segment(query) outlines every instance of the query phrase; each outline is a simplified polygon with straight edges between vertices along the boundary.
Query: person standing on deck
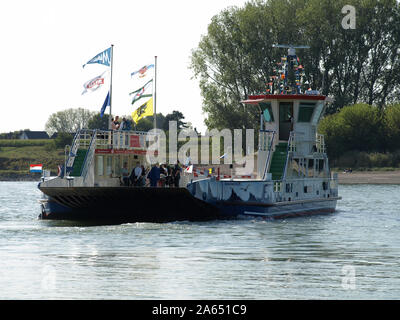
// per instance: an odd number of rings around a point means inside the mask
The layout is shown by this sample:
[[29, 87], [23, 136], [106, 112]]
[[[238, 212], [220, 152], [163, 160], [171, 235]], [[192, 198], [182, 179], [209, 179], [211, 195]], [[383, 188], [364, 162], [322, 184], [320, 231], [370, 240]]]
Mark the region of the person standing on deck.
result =
[[136, 166], [132, 171], [130, 177], [132, 184], [132, 185], [137, 186], [140, 184], [140, 179], [142, 175], [142, 167], [140, 166], [140, 162], [136, 162]]
[[173, 172], [174, 185], [175, 187], [179, 187], [180, 176], [181, 174], [182, 168], [181, 168], [179, 160], [177, 160], [177, 162], [174, 167]]
[[118, 120], [119, 120], [119, 116], [116, 116], [114, 120], [112, 122], [112, 130], [118, 130], [120, 126], [120, 124]]
[[125, 161], [123, 167], [121, 171], [122, 175], [122, 179], [124, 186], [129, 186], [129, 176], [128, 163], [126, 162]]
[[160, 171], [161, 173], [159, 166], [157, 162], [151, 169], [147, 176], [150, 181], [150, 186], [153, 187], [157, 187], [157, 184], [160, 179]]
[[119, 130], [121, 131], [125, 129], [124, 128], [126, 125], [126, 121], [125, 117], [123, 117], [118, 129]]

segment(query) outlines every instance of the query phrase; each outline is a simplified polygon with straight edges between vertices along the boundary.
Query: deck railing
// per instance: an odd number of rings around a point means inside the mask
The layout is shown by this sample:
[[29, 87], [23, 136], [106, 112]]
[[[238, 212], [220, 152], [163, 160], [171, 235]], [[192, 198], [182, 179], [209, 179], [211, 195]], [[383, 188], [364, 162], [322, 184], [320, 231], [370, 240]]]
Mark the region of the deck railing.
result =
[[96, 144], [97, 130], [95, 130], [93, 134], [84, 160], [82, 169], [81, 170], [81, 174], [80, 174], [85, 180], [89, 169], [94, 157], [95, 147], [96, 149]]
[[316, 133], [316, 145], [317, 153], [322, 153], [322, 154], [326, 152], [326, 149], [324, 139], [324, 135]]
[[268, 151], [268, 153], [264, 169], [264, 171], [262, 179], [265, 180], [270, 164], [271, 154], [276, 131], [270, 130], [260, 130], [260, 135], [259, 150], [262, 151]]

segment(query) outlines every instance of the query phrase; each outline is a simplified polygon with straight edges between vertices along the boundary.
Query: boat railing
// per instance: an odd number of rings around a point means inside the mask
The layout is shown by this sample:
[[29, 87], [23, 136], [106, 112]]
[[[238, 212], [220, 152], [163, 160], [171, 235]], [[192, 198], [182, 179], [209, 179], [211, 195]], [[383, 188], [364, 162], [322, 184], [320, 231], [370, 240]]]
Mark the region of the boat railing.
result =
[[269, 169], [271, 156], [272, 149], [276, 131], [272, 130], [260, 130], [260, 137], [259, 150], [262, 151], [268, 151], [268, 153], [264, 169], [264, 171], [262, 179], [265, 180], [267, 173]]
[[97, 130], [96, 137], [96, 149], [124, 149], [128, 150], [141, 149], [146, 149], [146, 137], [149, 133], [148, 132], [138, 131], [111, 130], [110, 130]]
[[281, 181], [274, 181], [274, 185], [273, 183], [274, 188], [274, 192], [277, 193], [281, 193], [283, 190], [283, 182]]
[[71, 169], [73, 165], [79, 148], [86, 148], [86, 141], [90, 141], [92, 130], [84, 129], [79, 129], [75, 134], [73, 139], [72, 144], [69, 148], [69, 151], [67, 159], [65, 163], [65, 168], [67, 177], [70, 173], [69, 167]]
[[296, 133], [293, 131], [291, 131], [289, 136], [288, 145], [288, 152], [292, 152], [293, 153], [297, 151], [297, 144]]
[[282, 178], [284, 181], [286, 178], [287, 169], [289, 162], [290, 153], [296, 152], [296, 145], [295, 134], [292, 130], [289, 135], [288, 144], [287, 149], [285, 162], [283, 175]]
[[324, 135], [316, 133], [316, 147], [317, 153], [322, 153], [322, 154], [326, 153], [325, 141], [324, 140]]
[[66, 167], [67, 168], [72, 167], [77, 151], [79, 147], [79, 140], [78, 138], [79, 134], [79, 130], [75, 135], [73, 139], [72, 144], [69, 149], [68, 157], [65, 165]]
[[94, 154], [96, 147], [97, 130], [94, 130], [93, 134], [92, 135], [88, 149], [84, 159], [84, 164], [81, 170], [80, 176], [84, 177], [82, 178], [85, 179], [86, 179], [87, 173], [92, 162], [94, 157]]
[[272, 130], [260, 130], [259, 140], [259, 150], [262, 151], [270, 151], [272, 148], [272, 143], [274, 139], [274, 136], [276, 131]]

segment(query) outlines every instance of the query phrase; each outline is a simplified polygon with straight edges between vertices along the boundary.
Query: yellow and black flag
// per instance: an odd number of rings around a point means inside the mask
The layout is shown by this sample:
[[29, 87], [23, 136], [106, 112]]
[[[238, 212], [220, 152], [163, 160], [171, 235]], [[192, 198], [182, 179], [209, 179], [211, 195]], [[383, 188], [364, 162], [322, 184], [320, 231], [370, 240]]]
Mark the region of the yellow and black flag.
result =
[[137, 124], [139, 120], [143, 118], [148, 116], [152, 116], [154, 114], [153, 107], [153, 97], [151, 97], [148, 101], [143, 104], [132, 113], [132, 117], [133, 121]]

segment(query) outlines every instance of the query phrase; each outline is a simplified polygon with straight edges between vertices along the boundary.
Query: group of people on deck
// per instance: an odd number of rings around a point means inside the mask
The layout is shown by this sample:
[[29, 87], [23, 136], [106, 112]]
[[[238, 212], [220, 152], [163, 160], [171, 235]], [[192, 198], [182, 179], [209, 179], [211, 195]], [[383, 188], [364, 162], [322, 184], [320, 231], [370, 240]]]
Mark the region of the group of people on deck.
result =
[[111, 129], [114, 130], [124, 130], [128, 131], [131, 130], [132, 126], [132, 122], [124, 117], [123, 116], [121, 123], [119, 120], [119, 116], [114, 117], [116, 118], [112, 118], [111, 125]]
[[127, 161], [124, 164], [121, 172], [122, 176], [122, 182], [124, 186], [132, 186], [143, 187], [148, 185], [151, 187], [179, 187], [179, 183], [181, 176], [182, 168], [178, 160], [177, 163], [173, 166], [165, 164], [154, 164], [150, 169], [146, 169], [144, 166], [137, 162], [135, 167], [129, 173]]

